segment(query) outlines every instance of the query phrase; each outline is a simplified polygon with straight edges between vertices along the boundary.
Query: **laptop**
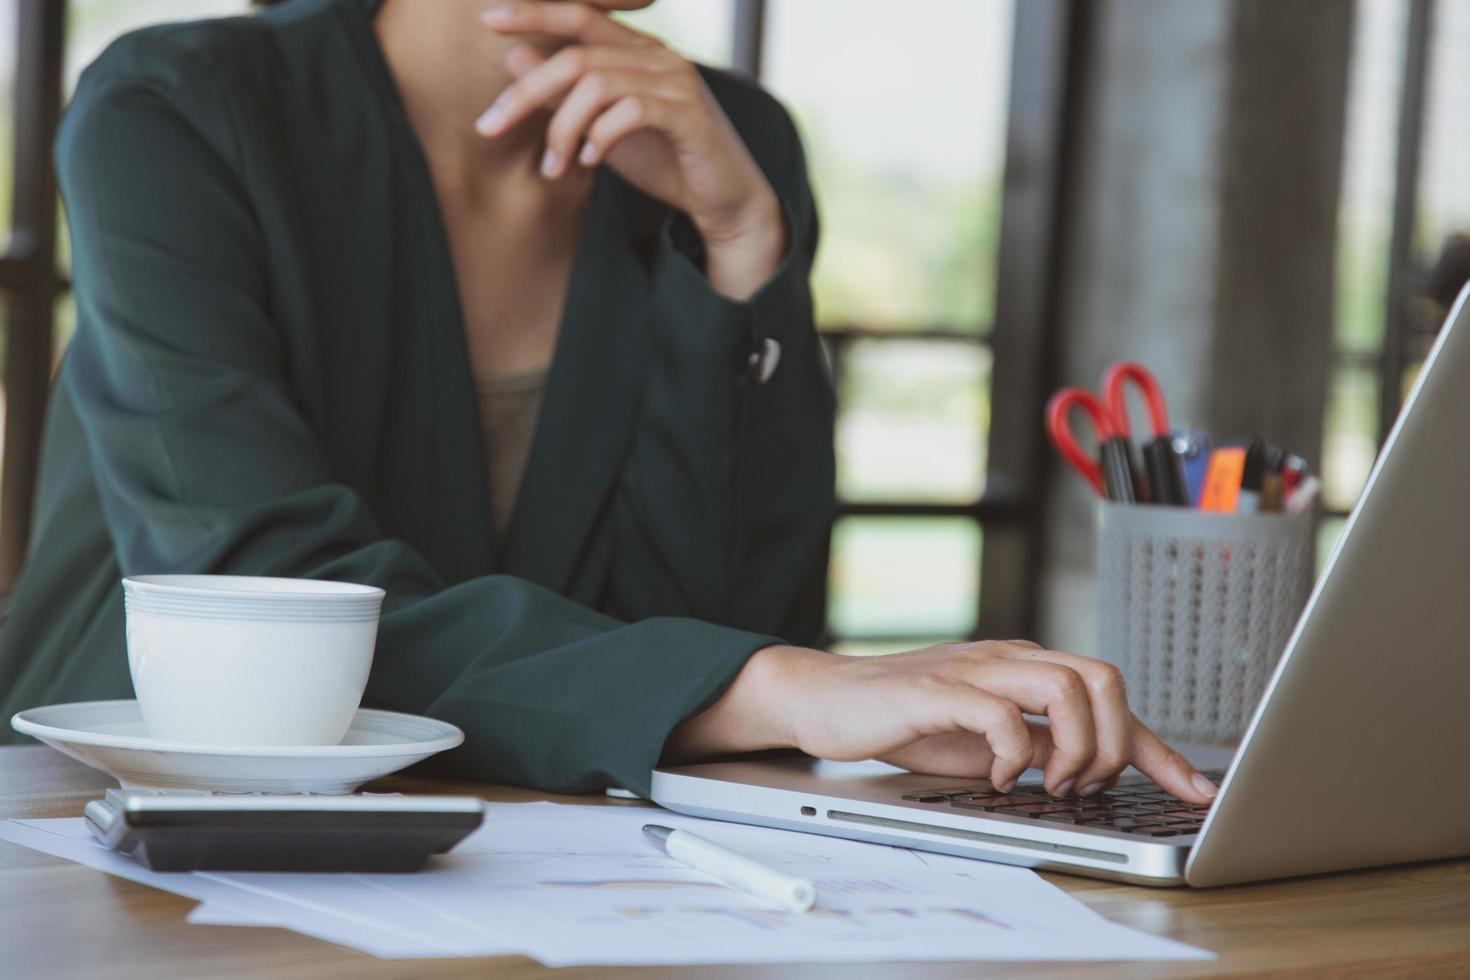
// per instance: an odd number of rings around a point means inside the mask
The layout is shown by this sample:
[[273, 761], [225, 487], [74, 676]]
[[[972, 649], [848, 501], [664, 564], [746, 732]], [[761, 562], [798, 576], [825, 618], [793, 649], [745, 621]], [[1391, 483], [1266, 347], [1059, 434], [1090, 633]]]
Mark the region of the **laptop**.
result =
[[1470, 441], [1470, 291], [1459, 295], [1316, 586], [1209, 808], [1185, 805], [1131, 770], [1116, 788], [1081, 804], [1061, 807], [1035, 780], [1002, 795], [986, 782], [912, 774], [871, 763], [827, 763], [802, 757], [718, 762], [655, 770], [651, 798], [664, 807], [686, 814], [830, 835], [1147, 885], [1209, 886], [1470, 855]]

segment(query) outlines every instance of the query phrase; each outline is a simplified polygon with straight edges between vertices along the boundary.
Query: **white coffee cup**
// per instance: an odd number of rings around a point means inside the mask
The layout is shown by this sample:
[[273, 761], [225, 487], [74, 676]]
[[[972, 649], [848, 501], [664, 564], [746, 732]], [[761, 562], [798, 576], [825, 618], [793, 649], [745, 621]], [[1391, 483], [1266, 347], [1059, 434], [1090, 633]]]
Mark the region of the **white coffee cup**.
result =
[[383, 590], [370, 586], [313, 580], [210, 575], [149, 575], [123, 579], [129, 665], [142, 716], [152, 737], [172, 742], [219, 745], [338, 745], [348, 730], [362, 698], [373, 657]]

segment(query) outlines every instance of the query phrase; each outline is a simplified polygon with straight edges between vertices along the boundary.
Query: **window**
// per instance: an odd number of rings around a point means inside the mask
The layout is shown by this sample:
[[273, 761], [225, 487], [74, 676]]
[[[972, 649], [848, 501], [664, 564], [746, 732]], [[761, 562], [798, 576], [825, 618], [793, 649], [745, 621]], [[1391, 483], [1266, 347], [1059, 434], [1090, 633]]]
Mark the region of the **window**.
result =
[[1470, 94], [1470, 6], [1433, 0], [1357, 0], [1356, 33], [1349, 89], [1337, 270], [1336, 347], [1324, 428], [1323, 465], [1325, 515], [1319, 537], [1319, 557], [1325, 559], [1335, 541], [1455, 294], [1470, 275], [1470, 147], [1463, 133], [1463, 107]]
[[[834, 532], [828, 625], [838, 649], [868, 652], [967, 636], [978, 628], [990, 409], [991, 350], [1012, 31], [1013, 0], [930, 0], [922, 23], [896, 24], [885, 0], [772, 0], [743, 4], [746, 64], [791, 109], [803, 136], [824, 229], [813, 282], [819, 323], [830, 354], [840, 405], [837, 433], [839, 516]], [[638, 18], [680, 50], [689, 51], [678, 28], [717, 16], [702, 0], [663, 0]], [[912, 30], [913, 44], [895, 43], [894, 31]], [[734, 62], [733, 31], [725, 49]], [[943, 33], [922, 25], [947, 24]]]

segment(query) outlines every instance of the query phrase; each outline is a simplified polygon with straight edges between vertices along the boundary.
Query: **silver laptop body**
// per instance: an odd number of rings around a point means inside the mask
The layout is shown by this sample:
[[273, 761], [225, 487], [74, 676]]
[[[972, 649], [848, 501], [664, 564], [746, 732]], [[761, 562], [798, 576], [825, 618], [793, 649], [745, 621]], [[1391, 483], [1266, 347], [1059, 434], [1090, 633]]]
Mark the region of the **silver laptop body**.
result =
[[[871, 764], [818, 763], [804, 758], [722, 762], [656, 770], [652, 790], [655, 803], [692, 815], [826, 834], [1143, 884], [1206, 886], [1450, 857], [1470, 854], [1470, 454], [1470, 297], [1470, 286], [1458, 298], [1302, 616], [1221, 786], [1221, 793], [1197, 830], [1152, 837], [1141, 827], [1051, 822], [1032, 813], [1011, 814], [982, 810], [984, 782], [904, 773]], [[1140, 814], [1165, 806], [1140, 777], [1113, 792], [1135, 792]]]

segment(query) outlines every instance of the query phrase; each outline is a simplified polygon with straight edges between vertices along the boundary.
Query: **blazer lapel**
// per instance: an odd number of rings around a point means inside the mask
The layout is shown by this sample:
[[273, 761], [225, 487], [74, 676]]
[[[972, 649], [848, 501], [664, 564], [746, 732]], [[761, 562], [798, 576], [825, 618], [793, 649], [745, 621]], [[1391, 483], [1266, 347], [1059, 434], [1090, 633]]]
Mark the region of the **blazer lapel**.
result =
[[557, 345], [535, 439], [508, 531], [502, 568], [560, 592], [568, 586], [592, 529], [604, 507], [632, 439], [649, 337], [647, 321], [651, 308], [649, 274], [633, 243], [645, 221], [617, 178], [600, 170], [584, 221]]

